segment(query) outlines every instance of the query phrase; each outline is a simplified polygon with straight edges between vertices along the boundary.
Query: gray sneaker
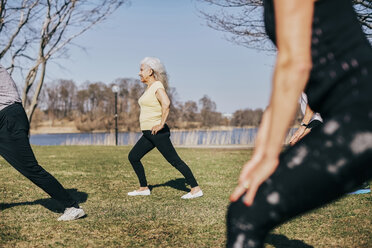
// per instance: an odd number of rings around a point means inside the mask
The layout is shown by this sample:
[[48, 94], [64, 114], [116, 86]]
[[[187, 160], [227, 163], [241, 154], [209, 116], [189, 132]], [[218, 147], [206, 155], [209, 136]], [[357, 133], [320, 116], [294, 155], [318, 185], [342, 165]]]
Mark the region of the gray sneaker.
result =
[[63, 215], [58, 218], [58, 221], [69, 221], [78, 219], [83, 217], [85, 214], [84, 210], [81, 208], [69, 207], [71, 208], [66, 208]]

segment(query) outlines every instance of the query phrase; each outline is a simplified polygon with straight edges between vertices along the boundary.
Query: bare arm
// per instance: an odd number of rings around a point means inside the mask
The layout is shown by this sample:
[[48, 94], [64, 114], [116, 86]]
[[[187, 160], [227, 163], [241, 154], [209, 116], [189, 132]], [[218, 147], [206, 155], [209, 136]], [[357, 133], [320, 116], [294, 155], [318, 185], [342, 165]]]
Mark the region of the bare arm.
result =
[[305, 113], [303, 118], [302, 122], [306, 124], [306, 125], [309, 124], [309, 123], [311, 119], [314, 114], [314, 111], [308, 106], [310, 105], [306, 105]]
[[308, 79], [311, 67], [311, 33], [313, 10], [313, 0], [304, 0], [300, 1], [294, 0], [274, 0], [276, 20], [278, 55], [274, 73], [272, 94], [270, 102], [270, 107], [272, 108], [270, 125], [267, 143], [267, 156], [277, 158], [281, 150], [282, 144], [288, 127], [295, 113], [298, 99], [305, 86]]
[[313, 10], [313, 0], [274, 0], [276, 23], [278, 53], [274, 72], [271, 98], [270, 100], [267, 133], [261, 142], [262, 156], [257, 160], [252, 160], [245, 164], [239, 179], [239, 184], [229, 199], [233, 201], [237, 200], [245, 192], [244, 204], [251, 205], [258, 188], [275, 170], [278, 164], [278, 159], [286, 133], [295, 113], [298, 99], [308, 80], [311, 67], [311, 33]]
[[[311, 130], [306, 127], [301, 125], [293, 135], [290, 140], [289, 143], [289, 144], [293, 146], [295, 144], [301, 139], [308, 134]], [[309, 106], [310, 105], [306, 105], [305, 113], [303, 119], [302, 118], [302, 123], [307, 124], [305, 125], [309, 124], [310, 121], [314, 113]]]
[[167, 92], [163, 89], [161, 88], [157, 90], [155, 94], [157, 98], [161, 105], [162, 111], [161, 123], [160, 124], [153, 127], [152, 128], [152, 134], [155, 134], [164, 127], [164, 125], [169, 114], [170, 106], [170, 100], [166, 93]]

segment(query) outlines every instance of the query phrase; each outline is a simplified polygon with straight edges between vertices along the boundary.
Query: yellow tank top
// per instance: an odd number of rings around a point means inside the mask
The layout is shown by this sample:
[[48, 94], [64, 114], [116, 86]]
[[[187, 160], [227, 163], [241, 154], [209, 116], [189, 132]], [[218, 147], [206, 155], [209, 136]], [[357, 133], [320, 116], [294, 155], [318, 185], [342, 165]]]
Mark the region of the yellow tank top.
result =
[[161, 123], [161, 119], [162, 115], [161, 105], [157, 98], [155, 94], [157, 90], [161, 88], [164, 89], [163, 85], [160, 81], [156, 81], [148, 88], [146, 90], [139, 99], [138, 102], [140, 106], [141, 111], [140, 112], [140, 126], [141, 130], [151, 130], [152, 127]]

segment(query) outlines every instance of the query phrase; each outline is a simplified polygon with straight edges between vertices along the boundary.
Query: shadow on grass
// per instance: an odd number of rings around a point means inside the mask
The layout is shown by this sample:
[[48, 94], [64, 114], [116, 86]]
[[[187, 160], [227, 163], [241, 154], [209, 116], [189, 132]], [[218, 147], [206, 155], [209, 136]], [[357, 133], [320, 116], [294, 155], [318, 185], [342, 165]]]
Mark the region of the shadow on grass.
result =
[[313, 246], [307, 244], [300, 240], [291, 240], [286, 237], [287, 236], [276, 234], [270, 234], [265, 241], [265, 243], [273, 245], [276, 248], [313, 248]]
[[[60, 204], [55, 200], [51, 198], [47, 198], [45, 199], [40, 199], [33, 201], [13, 203], [0, 203], [0, 211], [5, 210], [5, 209], [17, 206], [34, 205], [41, 205], [46, 208], [53, 212], [58, 213], [63, 213], [64, 210]], [[74, 199], [80, 204], [81, 203], [85, 203], [88, 198], [88, 194], [84, 192], [81, 192], [76, 189], [67, 189], [67, 191], [72, 197]]]
[[174, 180], [169, 180], [169, 181], [163, 184], [150, 185], [148, 186], [150, 190], [151, 190], [158, 187], [169, 187], [182, 191], [188, 192], [191, 190], [186, 187], [186, 180], [183, 178], [179, 178]]

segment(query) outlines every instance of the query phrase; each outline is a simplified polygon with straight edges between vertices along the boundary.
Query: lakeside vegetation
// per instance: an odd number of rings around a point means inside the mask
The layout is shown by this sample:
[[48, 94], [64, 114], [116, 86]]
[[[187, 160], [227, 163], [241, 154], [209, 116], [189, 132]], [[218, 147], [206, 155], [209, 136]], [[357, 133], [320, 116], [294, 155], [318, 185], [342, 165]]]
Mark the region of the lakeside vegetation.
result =
[[[87, 82], [79, 86], [72, 80], [66, 80], [62, 79], [49, 82], [43, 87], [37, 108], [32, 119], [31, 126], [34, 131], [40, 133], [39, 129], [52, 129], [60, 123], [68, 123], [70, 127], [70, 131], [86, 132], [103, 131], [109, 131], [114, 129], [114, 120], [115, 98], [112, 89], [113, 85], [117, 85], [119, 89], [117, 98], [118, 124], [119, 131], [139, 131], [139, 118], [140, 108], [137, 101], [144, 91], [144, 84], [137, 79], [129, 78], [119, 78], [110, 83], [96, 82]], [[175, 129], [206, 129], [224, 126], [242, 127], [249, 126], [258, 126], [262, 118], [263, 110], [259, 108], [255, 109], [246, 108], [237, 110], [233, 113], [222, 113], [217, 111], [217, 105], [209, 96], [205, 95], [197, 101], [192, 101], [180, 102], [175, 88], [170, 88], [167, 92], [171, 100], [170, 113], [167, 120], [168, 125]]]

